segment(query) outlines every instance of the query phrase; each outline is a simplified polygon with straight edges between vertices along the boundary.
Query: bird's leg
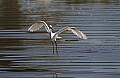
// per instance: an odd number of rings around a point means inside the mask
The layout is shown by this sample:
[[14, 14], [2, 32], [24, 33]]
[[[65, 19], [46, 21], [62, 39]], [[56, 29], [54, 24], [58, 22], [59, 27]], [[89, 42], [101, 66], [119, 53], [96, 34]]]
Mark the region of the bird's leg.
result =
[[57, 42], [55, 40], [56, 52], [58, 56], [57, 46]]
[[54, 53], [54, 42], [51, 40], [53, 48], [53, 55]]

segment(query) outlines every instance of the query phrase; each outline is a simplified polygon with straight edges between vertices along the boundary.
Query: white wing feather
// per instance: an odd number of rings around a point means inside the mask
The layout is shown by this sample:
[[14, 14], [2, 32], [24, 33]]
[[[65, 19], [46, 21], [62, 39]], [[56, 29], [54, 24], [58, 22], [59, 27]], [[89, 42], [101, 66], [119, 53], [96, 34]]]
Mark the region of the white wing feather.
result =
[[57, 32], [55, 34], [52, 38], [52, 40], [55, 40], [59, 34], [67, 30], [70, 30], [71, 31], [80, 38], [83, 39], [87, 39], [86, 35], [82, 32], [76, 28], [74, 27], [70, 27], [66, 26], [68, 27], [64, 27]]
[[80, 38], [83, 39], [87, 39], [86, 35], [82, 32], [76, 28], [74, 27], [70, 27], [69, 30], [70, 30], [76, 35]]
[[47, 24], [43, 21], [38, 21], [36, 22], [27, 30], [32, 32], [35, 31], [39, 29], [43, 26], [45, 26], [46, 31], [49, 32], [49, 28]]

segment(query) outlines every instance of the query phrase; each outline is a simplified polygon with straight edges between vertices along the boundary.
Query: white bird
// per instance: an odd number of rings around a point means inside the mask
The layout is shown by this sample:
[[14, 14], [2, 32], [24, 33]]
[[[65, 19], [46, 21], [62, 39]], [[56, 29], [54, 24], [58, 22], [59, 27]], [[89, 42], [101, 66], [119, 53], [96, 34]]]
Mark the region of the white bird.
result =
[[49, 33], [51, 41], [52, 41], [53, 47], [53, 55], [54, 53], [54, 44], [56, 47], [56, 52], [58, 55], [57, 47], [57, 43], [56, 42], [57, 38], [62, 38], [58, 36], [59, 34], [67, 30], [71, 31], [80, 38], [83, 39], [87, 39], [86, 35], [75, 27], [67, 27], [69, 26], [64, 27], [58, 31], [57, 32], [53, 32], [53, 30], [52, 25], [48, 25], [45, 21], [38, 21], [36, 22], [27, 30], [33, 32], [39, 29], [43, 26], [45, 26], [46, 31]]

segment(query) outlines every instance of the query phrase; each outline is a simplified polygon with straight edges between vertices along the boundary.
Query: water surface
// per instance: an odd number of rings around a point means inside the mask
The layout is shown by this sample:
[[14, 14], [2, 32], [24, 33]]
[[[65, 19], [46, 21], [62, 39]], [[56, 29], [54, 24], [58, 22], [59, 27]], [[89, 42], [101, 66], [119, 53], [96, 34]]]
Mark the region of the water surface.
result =
[[[120, 76], [120, 20], [120, 0], [89, 0], [91, 1], [85, 0], [29, 0], [0, 0], [0, 78], [107, 78], [105, 77], [114, 78], [119, 78]], [[59, 56], [52, 53], [52, 44], [49, 39], [48, 35], [44, 28], [43, 28], [36, 32], [32, 33], [27, 31], [27, 30], [32, 24], [39, 20], [44, 20], [49, 24], [53, 25], [54, 32], [59, 30], [61, 28], [67, 26], [74, 26], [82, 31], [88, 36], [88, 40], [81, 40], [76, 36], [70, 32], [62, 33], [61, 35], [63, 38], [57, 41], [58, 45]]]

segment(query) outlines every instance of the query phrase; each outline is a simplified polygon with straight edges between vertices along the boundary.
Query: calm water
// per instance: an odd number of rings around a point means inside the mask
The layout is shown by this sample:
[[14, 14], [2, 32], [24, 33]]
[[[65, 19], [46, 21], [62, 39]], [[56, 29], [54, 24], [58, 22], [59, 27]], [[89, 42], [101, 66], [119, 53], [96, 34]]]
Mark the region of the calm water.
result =
[[[114, 78], [120, 78], [120, 0], [0, 0], [0, 78], [107, 78], [105, 77]], [[27, 30], [34, 22], [40, 20], [44, 20], [49, 24], [53, 25], [54, 31], [56, 31], [63, 27], [68, 26], [74, 26], [81, 30], [88, 36], [89, 40], [81, 40], [73, 34], [68, 32], [60, 34], [64, 38], [57, 41], [58, 45], [59, 56], [52, 54], [52, 45], [46, 32], [44, 28], [43, 28], [36, 32], [32, 33], [28, 32]]]

